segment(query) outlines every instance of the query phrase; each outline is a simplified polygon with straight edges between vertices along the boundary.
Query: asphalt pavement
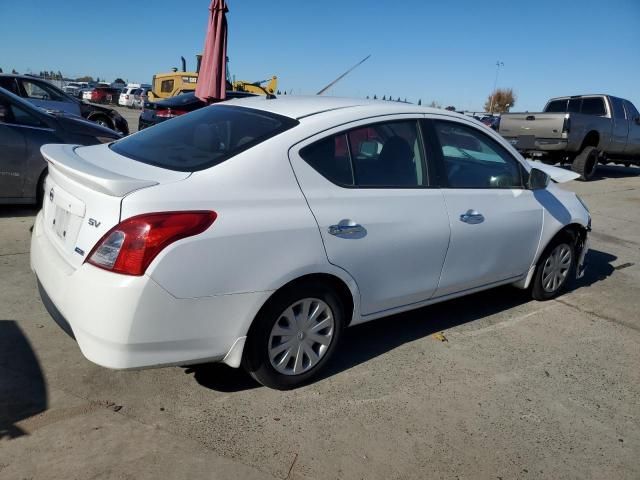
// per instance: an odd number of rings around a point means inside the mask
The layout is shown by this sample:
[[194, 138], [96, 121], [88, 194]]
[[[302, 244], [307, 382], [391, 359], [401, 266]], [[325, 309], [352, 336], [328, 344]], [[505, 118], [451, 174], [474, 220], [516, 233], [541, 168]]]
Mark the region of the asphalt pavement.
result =
[[525, 292], [505, 287], [350, 328], [330, 369], [315, 383], [293, 391], [281, 392], [260, 387], [241, 371], [220, 364], [130, 371], [109, 371], [84, 359], [75, 342], [57, 327], [43, 308], [29, 264], [29, 240], [35, 209], [0, 206], [0, 479], [155, 479], [160, 478], [401, 479], [639, 479], [640, 467], [640, 168], [601, 167], [594, 182], [567, 184], [589, 204], [594, 219], [587, 273], [569, 292], [553, 302], [531, 302]]

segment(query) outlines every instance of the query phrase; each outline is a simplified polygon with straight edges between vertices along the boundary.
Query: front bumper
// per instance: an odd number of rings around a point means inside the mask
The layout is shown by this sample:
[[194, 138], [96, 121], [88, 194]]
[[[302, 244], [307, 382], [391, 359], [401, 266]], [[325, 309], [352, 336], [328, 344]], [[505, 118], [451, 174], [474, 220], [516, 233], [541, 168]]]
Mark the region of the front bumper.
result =
[[175, 298], [148, 276], [134, 277], [116, 274], [85, 264], [75, 270], [62, 258], [43, 230], [42, 212], [36, 218], [31, 244], [31, 267], [37, 277], [45, 306], [57, 323], [75, 338], [84, 356], [95, 363], [108, 368], [123, 369], [187, 364], [224, 359], [238, 340], [245, 336], [254, 317], [269, 296], [271, 292], [257, 292], [196, 298]]

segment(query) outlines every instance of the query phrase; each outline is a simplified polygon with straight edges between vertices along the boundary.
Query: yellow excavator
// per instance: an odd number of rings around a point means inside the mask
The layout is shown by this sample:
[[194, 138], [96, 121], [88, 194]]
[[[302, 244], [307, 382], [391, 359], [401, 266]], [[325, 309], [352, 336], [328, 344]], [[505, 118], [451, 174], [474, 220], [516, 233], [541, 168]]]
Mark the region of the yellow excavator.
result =
[[[163, 73], [159, 73], [153, 76], [151, 91], [148, 92], [148, 101], [154, 101], [170, 97], [184, 93], [194, 91], [196, 87], [202, 58], [202, 55], [196, 55], [196, 72], [186, 72], [186, 60], [181, 56], [182, 68], [179, 72], [177, 68], [173, 68], [171, 72]], [[231, 80], [227, 67], [227, 90], [238, 91], [253, 93], [260, 95], [273, 95], [277, 92], [278, 78], [274, 76], [270, 79], [257, 82], [252, 82], [240, 80]]]

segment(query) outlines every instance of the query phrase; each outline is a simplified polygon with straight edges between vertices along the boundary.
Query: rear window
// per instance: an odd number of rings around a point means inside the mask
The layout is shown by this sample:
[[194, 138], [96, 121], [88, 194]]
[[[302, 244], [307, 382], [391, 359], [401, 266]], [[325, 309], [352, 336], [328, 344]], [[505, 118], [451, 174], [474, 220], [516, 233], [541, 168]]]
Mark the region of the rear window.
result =
[[556, 100], [549, 102], [545, 108], [544, 112], [555, 113], [564, 113], [566, 110], [567, 104], [567, 100], [565, 99], [563, 100]]
[[111, 144], [110, 148], [116, 153], [144, 163], [176, 171], [198, 171], [214, 166], [298, 124], [296, 120], [266, 112], [242, 107], [221, 106], [215, 105], [166, 121]]

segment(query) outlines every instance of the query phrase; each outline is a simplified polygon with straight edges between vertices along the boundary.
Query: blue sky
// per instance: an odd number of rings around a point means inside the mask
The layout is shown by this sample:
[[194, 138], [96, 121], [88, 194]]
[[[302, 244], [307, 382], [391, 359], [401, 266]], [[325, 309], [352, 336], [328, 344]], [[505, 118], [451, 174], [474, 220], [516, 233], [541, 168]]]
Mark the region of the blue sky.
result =
[[[300, 94], [313, 94], [367, 54], [373, 56], [328, 92], [332, 95], [348, 96], [385, 95], [426, 103], [432, 101], [478, 111], [493, 87], [497, 60], [505, 62], [498, 79], [498, 87], [512, 87], [518, 96], [515, 110], [539, 110], [550, 96], [596, 92], [605, 92], [625, 97], [640, 105], [640, 0], [560, 1], [537, 0], [377, 1], [366, 0], [282, 1], [228, 0], [230, 71], [239, 79], [255, 81], [278, 75], [281, 89]], [[112, 80], [118, 76], [133, 81], [150, 81], [152, 75], [178, 65], [182, 54], [193, 69], [195, 54], [201, 52], [206, 28], [208, 0], [101, 3], [71, 0], [56, 2], [48, 0], [0, 0], [0, 67], [7, 71], [61, 70], [67, 76], [91, 75]]]

